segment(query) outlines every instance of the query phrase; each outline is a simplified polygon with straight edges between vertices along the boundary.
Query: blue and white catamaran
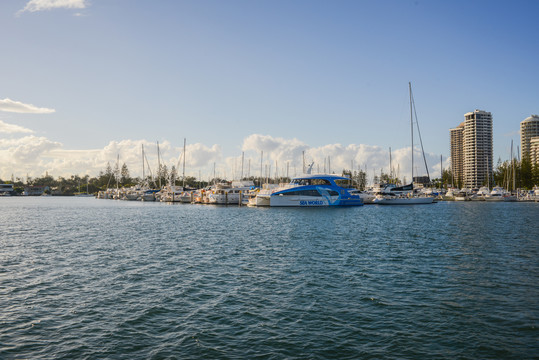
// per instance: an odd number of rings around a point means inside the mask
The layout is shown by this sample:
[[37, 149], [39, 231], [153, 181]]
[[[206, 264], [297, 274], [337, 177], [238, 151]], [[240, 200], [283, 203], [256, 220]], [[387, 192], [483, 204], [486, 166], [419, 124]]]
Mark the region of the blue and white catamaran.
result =
[[310, 207], [333, 206], [360, 206], [364, 204], [361, 198], [354, 189], [349, 187], [350, 180], [349, 178], [336, 175], [307, 174], [293, 179], [288, 185], [273, 192], [269, 195], [269, 205], [275, 207]]

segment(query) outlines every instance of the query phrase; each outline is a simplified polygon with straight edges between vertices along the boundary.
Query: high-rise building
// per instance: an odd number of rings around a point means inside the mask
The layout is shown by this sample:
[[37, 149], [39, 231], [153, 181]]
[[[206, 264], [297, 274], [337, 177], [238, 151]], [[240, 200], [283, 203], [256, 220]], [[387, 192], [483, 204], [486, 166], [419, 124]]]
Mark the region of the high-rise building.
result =
[[463, 152], [463, 142], [464, 122], [455, 128], [450, 129], [450, 140], [451, 162], [452, 184], [458, 186], [462, 185], [463, 179], [463, 163], [464, 159]]
[[529, 155], [531, 163], [535, 166], [539, 166], [539, 136], [531, 138], [530, 143]]
[[452, 170], [455, 176], [461, 176], [459, 183], [464, 187], [469, 188], [477, 188], [481, 186], [486, 182], [487, 178], [492, 176], [493, 146], [492, 119], [492, 113], [480, 110], [475, 110], [464, 115], [465, 121], [456, 128], [450, 130], [451, 138], [451, 148]]
[[527, 158], [525, 159], [531, 160], [531, 153], [530, 155], [531, 147], [531, 140], [535, 137], [539, 137], [539, 115], [532, 115], [520, 123], [521, 149], [522, 159]]

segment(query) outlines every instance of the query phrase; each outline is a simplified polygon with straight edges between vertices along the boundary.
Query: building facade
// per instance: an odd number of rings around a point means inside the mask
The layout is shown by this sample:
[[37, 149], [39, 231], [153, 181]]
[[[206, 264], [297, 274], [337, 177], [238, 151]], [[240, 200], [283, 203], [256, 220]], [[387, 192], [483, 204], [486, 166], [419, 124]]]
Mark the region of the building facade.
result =
[[451, 138], [451, 148], [452, 170], [455, 180], [460, 186], [468, 188], [479, 188], [492, 176], [493, 146], [492, 113], [480, 110], [475, 110], [464, 115], [465, 121], [456, 128], [450, 130]]
[[530, 139], [530, 146], [528, 155], [530, 158], [531, 164], [534, 166], [539, 166], [539, 136]]
[[456, 128], [450, 129], [450, 143], [451, 163], [452, 181], [452, 185], [457, 186], [461, 186], [463, 182], [463, 141], [464, 123], [459, 124]]
[[539, 115], [532, 115], [520, 123], [521, 149], [522, 159], [526, 159], [531, 160], [531, 143], [532, 139], [539, 136]]

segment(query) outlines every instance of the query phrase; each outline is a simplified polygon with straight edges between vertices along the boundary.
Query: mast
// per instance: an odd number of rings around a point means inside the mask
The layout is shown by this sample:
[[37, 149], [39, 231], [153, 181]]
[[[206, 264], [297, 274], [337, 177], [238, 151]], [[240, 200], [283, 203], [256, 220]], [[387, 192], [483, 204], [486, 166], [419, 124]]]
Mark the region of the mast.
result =
[[389, 175], [390, 181], [391, 183], [393, 178], [392, 169], [392, 160], [391, 151], [391, 147], [389, 147]]
[[119, 162], [119, 152], [117, 155], [116, 173], [117, 190], [118, 192], [119, 186], [119, 177], [120, 173]]
[[440, 159], [441, 177], [440, 175], [441, 183], [440, 191], [441, 190], [443, 189], [443, 158], [441, 154]]
[[287, 161], [287, 167], [286, 174], [286, 178], [289, 179], [289, 161]]
[[410, 116], [411, 136], [411, 161], [412, 181], [412, 186], [413, 188], [414, 169], [414, 156], [413, 152], [414, 148], [413, 127], [413, 118], [412, 99], [412, 95], [411, 82], [409, 82], [409, 92], [410, 112]]
[[144, 148], [142, 143], [141, 145], [142, 161], [142, 182], [144, 185], [145, 179], [145, 165], [144, 160], [145, 162], [144, 153]]
[[157, 140], [157, 146], [158, 164], [158, 176], [159, 188], [161, 188], [161, 176], [162, 174], [160, 160], [160, 156], [159, 143]]
[[243, 181], [243, 177], [244, 161], [244, 152], [242, 152], [241, 170], [240, 182], [241, 181]]
[[516, 179], [515, 164], [515, 160], [513, 154], [513, 139], [511, 142], [511, 156], [512, 166], [513, 184], [512, 191], [515, 191]]
[[328, 173], [331, 174], [331, 167], [330, 156], [328, 156]]
[[186, 150], [186, 138], [184, 138], [183, 156], [183, 167], [182, 178], [183, 180], [182, 187], [185, 188], [185, 164], [186, 158], [185, 154]]
[[489, 189], [490, 192], [490, 173], [489, 168], [490, 170], [489, 165], [490, 167], [489, 162], [489, 157], [487, 153], [487, 186]]

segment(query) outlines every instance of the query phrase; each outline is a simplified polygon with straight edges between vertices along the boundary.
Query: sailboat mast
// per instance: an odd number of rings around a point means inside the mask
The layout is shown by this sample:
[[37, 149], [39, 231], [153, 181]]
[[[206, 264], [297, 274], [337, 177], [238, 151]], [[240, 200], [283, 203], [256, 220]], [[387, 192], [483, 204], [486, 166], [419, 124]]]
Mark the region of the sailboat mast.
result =
[[116, 173], [117, 190], [118, 192], [119, 186], [119, 178], [120, 174], [119, 161], [119, 152], [117, 155]]
[[142, 143], [141, 145], [142, 163], [142, 182], [144, 185], [145, 179], [145, 165], [144, 160], [145, 162], [144, 153], [144, 148]]
[[184, 138], [183, 158], [183, 169], [182, 178], [183, 180], [182, 187], [185, 187], [185, 163], [186, 155], [185, 157], [186, 145], [186, 138]]
[[441, 175], [440, 174], [441, 184], [440, 189], [443, 189], [443, 158], [441, 154], [440, 159]]
[[410, 116], [411, 136], [411, 163], [412, 179], [411, 177], [412, 182], [412, 186], [413, 186], [414, 172], [414, 153], [413, 155], [414, 150], [414, 146], [413, 127], [413, 118], [412, 99], [412, 95], [411, 82], [409, 82], [409, 86]]
[[244, 163], [244, 152], [242, 152], [241, 170], [241, 174], [240, 181], [243, 181], [243, 177]]
[[516, 183], [516, 181], [515, 162], [513, 154], [513, 140], [511, 140], [511, 154], [512, 170], [513, 182], [512, 191], [515, 191]]
[[393, 180], [392, 164], [391, 147], [389, 147], [389, 179], [390, 183], [394, 182], [393, 181], [392, 178]]
[[158, 164], [158, 177], [159, 187], [161, 190], [161, 176], [162, 174], [160, 160], [160, 156], [159, 143], [157, 140], [157, 146]]

